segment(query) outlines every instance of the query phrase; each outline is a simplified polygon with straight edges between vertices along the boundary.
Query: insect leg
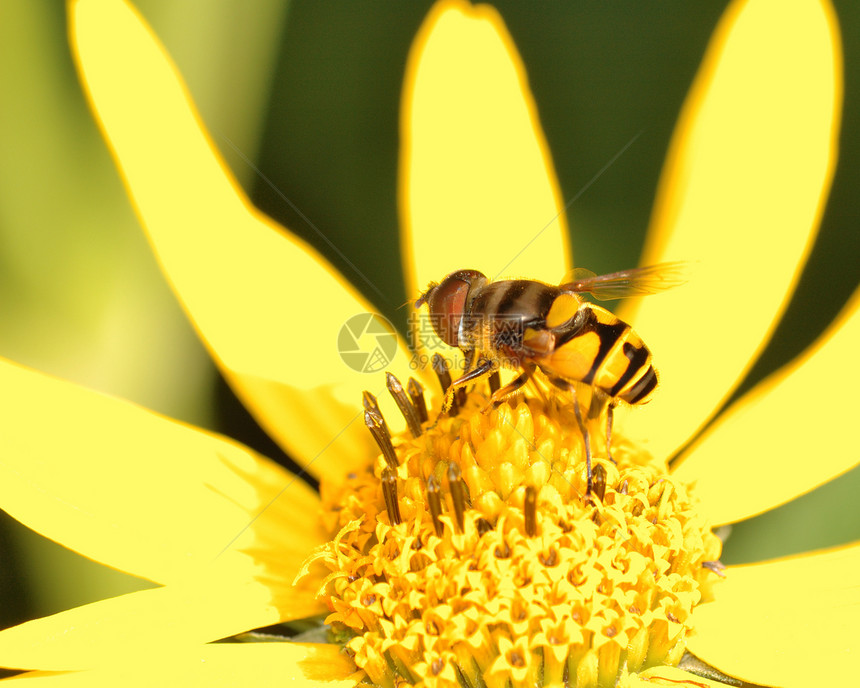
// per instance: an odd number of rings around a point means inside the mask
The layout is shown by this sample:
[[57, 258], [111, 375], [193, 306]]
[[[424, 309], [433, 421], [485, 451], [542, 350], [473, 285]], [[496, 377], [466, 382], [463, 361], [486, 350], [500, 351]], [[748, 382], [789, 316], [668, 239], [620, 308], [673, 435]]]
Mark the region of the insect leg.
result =
[[446, 365], [443, 358], [437, 354], [432, 361], [434, 369], [440, 377], [440, 381], [444, 391], [442, 408], [436, 421], [431, 428], [435, 427], [440, 417], [448, 411], [452, 416], [457, 414], [461, 405], [465, 404], [465, 385], [492, 372], [496, 366], [494, 362], [486, 358], [479, 359], [476, 366], [452, 382]]
[[586, 425], [583, 420], [576, 394], [572, 386], [570, 390], [574, 398], [574, 413], [582, 433], [584, 445], [586, 462], [586, 467], [587, 487], [586, 496], [591, 495], [593, 490], [593, 475], [591, 463], [591, 459], [590, 436]]
[[495, 362], [487, 358], [483, 357], [478, 359], [475, 367], [467, 370], [461, 377], [454, 381], [448, 390], [448, 394], [452, 394], [455, 390], [464, 390], [465, 385], [477, 380], [489, 374], [497, 368]]
[[611, 449], [611, 437], [614, 413], [615, 403], [610, 402], [607, 409], [606, 441], [607, 456], [613, 464], [617, 464], [617, 463], [612, 456]]
[[612, 460], [610, 447], [614, 405], [610, 397], [603, 391], [595, 387], [592, 390], [592, 394], [588, 414], [588, 422], [593, 426], [599, 427], [597, 424], [605, 409], [607, 412], [606, 439], [606, 454], [609, 459]]
[[491, 395], [490, 400], [485, 409], [486, 410], [503, 400], [517, 391], [527, 383], [532, 377], [534, 370], [534, 366], [523, 363], [523, 372], [506, 385], [498, 389]]
[[447, 362], [440, 354], [435, 353], [432, 358], [432, 367], [438, 378], [443, 392], [443, 401], [442, 408], [439, 415], [431, 428], [435, 427], [442, 415], [447, 412], [455, 416], [459, 409], [454, 395], [452, 382]]
[[476, 349], [472, 348], [474, 349], [463, 350], [464, 355], [463, 376], [470, 371], [476, 363], [477, 353]]
[[482, 377], [484, 373], [479, 374], [475, 377], [467, 378], [465, 382], [460, 383], [469, 373], [473, 371], [475, 364], [479, 362], [477, 356], [477, 350], [473, 348], [464, 351], [463, 373], [459, 379], [453, 383], [452, 389], [456, 387], [457, 401], [460, 407], [466, 404], [467, 396], [464, 385], [469, 381]]
[[[591, 463], [591, 450], [590, 433], [581, 412], [576, 390], [573, 384], [562, 378], [552, 376], [548, 376], [549, 381], [555, 386], [562, 390], [570, 393], [573, 399], [573, 405], [574, 413], [582, 434], [583, 440], [586, 465], [587, 488], [586, 495], [591, 495], [593, 491], [593, 475]], [[589, 416], [594, 403], [594, 394], [592, 394], [591, 407], [590, 405]]]

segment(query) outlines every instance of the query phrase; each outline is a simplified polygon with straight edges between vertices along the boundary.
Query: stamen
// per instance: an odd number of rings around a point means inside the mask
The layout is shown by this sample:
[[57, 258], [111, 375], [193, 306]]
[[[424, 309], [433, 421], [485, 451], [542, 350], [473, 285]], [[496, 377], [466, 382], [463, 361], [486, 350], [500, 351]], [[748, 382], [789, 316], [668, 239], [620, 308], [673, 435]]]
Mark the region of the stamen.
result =
[[605, 493], [607, 476], [607, 471], [601, 464], [597, 464], [593, 470], [593, 486], [592, 484], [593, 493], [597, 496], [600, 501], [603, 501]]
[[488, 382], [491, 395], [497, 391], [501, 386], [501, 379], [498, 370], [490, 374], [488, 378]]
[[429, 508], [431, 513], [434, 528], [436, 535], [441, 537], [443, 530], [443, 524], [440, 518], [442, 512], [441, 499], [441, 487], [435, 475], [431, 475], [427, 480], [426, 487]]
[[410, 376], [406, 388], [421, 423], [426, 422], [429, 418], [425, 399], [423, 386], [414, 378]]
[[382, 426], [385, 428], [386, 433], [390, 436], [390, 432], [385, 422], [376, 398], [373, 394], [365, 390], [362, 394], [363, 405], [366, 411], [371, 411], [375, 413], [381, 421]]
[[365, 411], [365, 423], [380, 449], [385, 460], [392, 470], [396, 470], [399, 464], [397, 456], [392, 443], [388, 429], [381, 414], [376, 411], [369, 409]]
[[465, 486], [459, 466], [455, 463], [451, 462], [448, 467], [447, 476], [452, 499], [456, 522], [458, 527], [458, 532], [463, 532], [464, 526], [464, 519], [466, 507], [466, 503]]
[[390, 522], [394, 525], [399, 525], [402, 521], [398, 502], [397, 489], [397, 479], [396, 474], [390, 467], [383, 470], [381, 478], [383, 495]]
[[437, 353], [432, 356], [432, 367], [438, 378], [443, 392], [446, 396], [446, 401], [450, 398], [450, 403], [449, 412], [452, 416], [457, 414], [459, 410], [459, 405], [456, 395], [452, 394], [448, 395], [448, 391], [452, 385], [452, 380], [446, 359]]
[[413, 437], [417, 438], [421, 436], [423, 432], [419, 418], [410, 398], [406, 393], [400, 381], [392, 373], [386, 372], [386, 385], [388, 389], [405, 419], [408, 427]]
[[526, 486], [524, 502], [524, 514], [525, 532], [528, 537], [534, 537], [536, 534], [536, 515], [537, 491], [533, 485]]

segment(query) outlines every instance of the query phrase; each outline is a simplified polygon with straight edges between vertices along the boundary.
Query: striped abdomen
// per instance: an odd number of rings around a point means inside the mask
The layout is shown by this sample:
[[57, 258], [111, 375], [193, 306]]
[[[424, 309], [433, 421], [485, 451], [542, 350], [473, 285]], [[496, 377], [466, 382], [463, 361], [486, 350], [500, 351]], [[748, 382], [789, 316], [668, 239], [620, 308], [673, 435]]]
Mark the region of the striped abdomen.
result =
[[553, 352], [533, 359], [549, 375], [591, 385], [601, 390], [614, 399], [620, 399], [630, 404], [637, 404], [647, 401], [657, 384], [656, 372], [651, 364], [651, 354], [640, 337], [625, 323], [608, 311], [598, 306], [584, 302], [567, 325], [556, 328]]

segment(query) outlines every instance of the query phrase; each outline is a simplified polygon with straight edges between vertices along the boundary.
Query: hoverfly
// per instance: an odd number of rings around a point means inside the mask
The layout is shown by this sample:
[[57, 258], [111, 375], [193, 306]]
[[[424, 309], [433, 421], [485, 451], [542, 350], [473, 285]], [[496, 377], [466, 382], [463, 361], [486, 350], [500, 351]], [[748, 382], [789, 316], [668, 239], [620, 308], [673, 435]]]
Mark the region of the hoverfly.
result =
[[[428, 304], [433, 329], [441, 340], [465, 353], [465, 373], [446, 390], [446, 409], [455, 390], [488, 375], [503, 366], [520, 370], [520, 375], [492, 394], [491, 403], [499, 401], [519, 390], [539, 369], [554, 386], [576, 395], [576, 386], [591, 388], [591, 399], [587, 417], [592, 421], [607, 411], [606, 444], [609, 453], [613, 408], [621, 402], [633, 405], [649, 401], [657, 385], [657, 374], [651, 362], [651, 352], [630, 326], [608, 310], [584, 300], [580, 294], [590, 294], [599, 300], [656, 293], [683, 283], [684, 264], [677, 261], [601, 275], [578, 269], [558, 286], [531, 280], [490, 280], [478, 270], [457, 270], [438, 283], [432, 283], [414, 304], [416, 308]], [[591, 489], [590, 444], [578, 403], [573, 403], [585, 440], [589, 493]]]

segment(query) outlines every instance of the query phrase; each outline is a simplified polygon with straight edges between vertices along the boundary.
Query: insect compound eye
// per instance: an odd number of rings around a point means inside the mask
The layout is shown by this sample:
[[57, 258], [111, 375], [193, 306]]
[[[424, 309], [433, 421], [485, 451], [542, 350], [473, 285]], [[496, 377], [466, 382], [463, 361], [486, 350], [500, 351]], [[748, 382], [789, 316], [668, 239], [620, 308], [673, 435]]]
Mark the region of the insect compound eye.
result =
[[473, 270], [460, 270], [449, 275], [438, 285], [426, 294], [426, 298], [429, 308], [433, 327], [439, 337], [448, 345], [454, 347], [458, 347], [458, 335], [463, 316], [467, 308], [467, 298], [472, 288], [486, 282], [486, 277], [480, 272]]
[[429, 307], [433, 328], [442, 340], [448, 345], [454, 347], [458, 346], [458, 333], [465, 307], [466, 298], [471, 287], [467, 282], [458, 279], [446, 278], [431, 294], [429, 300]]

